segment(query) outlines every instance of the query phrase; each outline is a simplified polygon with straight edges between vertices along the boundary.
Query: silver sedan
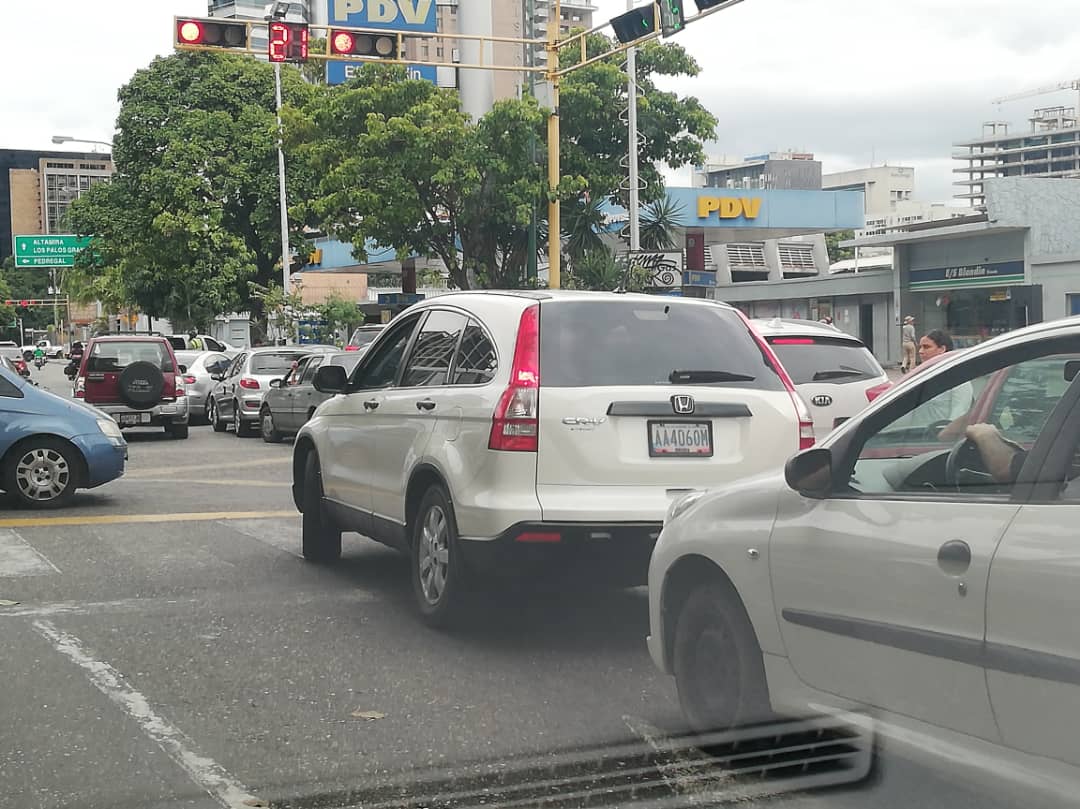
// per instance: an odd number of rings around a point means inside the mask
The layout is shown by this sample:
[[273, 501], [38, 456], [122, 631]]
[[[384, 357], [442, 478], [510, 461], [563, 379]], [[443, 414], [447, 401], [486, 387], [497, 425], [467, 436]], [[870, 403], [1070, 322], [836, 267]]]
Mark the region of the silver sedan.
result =
[[224, 372], [237, 352], [233, 351], [223, 352], [203, 351], [205, 352], [177, 351], [176, 355], [178, 363], [186, 368], [183, 375], [188, 399], [190, 418], [204, 420], [206, 416], [206, 408], [207, 398], [215, 382], [211, 377]]

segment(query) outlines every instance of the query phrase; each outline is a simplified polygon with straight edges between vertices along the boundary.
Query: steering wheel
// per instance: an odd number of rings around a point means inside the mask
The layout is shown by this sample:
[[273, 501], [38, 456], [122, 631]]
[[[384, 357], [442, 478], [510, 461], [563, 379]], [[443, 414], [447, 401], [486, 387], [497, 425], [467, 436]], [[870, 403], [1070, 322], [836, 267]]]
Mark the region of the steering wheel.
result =
[[984, 470], [984, 462], [976, 444], [967, 437], [963, 437], [954, 444], [946, 459], [944, 476], [947, 484], [956, 487], [975, 485], [985, 485], [992, 481], [990, 474]]

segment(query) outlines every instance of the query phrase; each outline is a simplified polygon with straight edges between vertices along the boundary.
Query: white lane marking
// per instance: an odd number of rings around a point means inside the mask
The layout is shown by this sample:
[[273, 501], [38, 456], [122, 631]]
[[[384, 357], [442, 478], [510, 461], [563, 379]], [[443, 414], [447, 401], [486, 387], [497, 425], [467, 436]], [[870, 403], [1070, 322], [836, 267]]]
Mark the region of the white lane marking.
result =
[[235, 531], [260, 542], [297, 557], [302, 558], [300, 536], [300, 519], [299, 515], [293, 519], [249, 519], [233, 520], [221, 523], [222, 527]]
[[120, 707], [138, 724], [142, 731], [185, 771], [192, 780], [227, 809], [245, 809], [252, 806], [267, 805], [254, 796], [238, 781], [213, 760], [196, 752], [190, 739], [174, 725], [154, 711], [146, 697], [128, 684], [121, 674], [106, 663], [95, 659], [84, 647], [78, 638], [60, 630], [49, 621], [35, 620], [32, 627], [59, 651], [83, 669], [94, 686]]
[[14, 577], [48, 575], [62, 572], [49, 561], [46, 557], [31, 546], [16, 532], [10, 529], [0, 529], [0, 577]]

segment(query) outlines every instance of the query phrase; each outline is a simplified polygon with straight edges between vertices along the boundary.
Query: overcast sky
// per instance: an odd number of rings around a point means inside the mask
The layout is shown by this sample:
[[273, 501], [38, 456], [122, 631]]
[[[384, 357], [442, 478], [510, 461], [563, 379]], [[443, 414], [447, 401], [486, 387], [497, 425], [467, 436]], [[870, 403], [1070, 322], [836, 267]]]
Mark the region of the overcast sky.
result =
[[[704, 70], [698, 78], [673, 85], [681, 92], [697, 95], [720, 120], [716, 142], [708, 145], [709, 154], [737, 159], [745, 155], [792, 148], [816, 153], [828, 171], [885, 163], [915, 165], [918, 198], [945, 202], [952, 196], [951, 143], [979, 135], [984, 120], [1006, 119], [1022, 130], [1034, 106], [1076, 105], [1077, 93], [1062, 91], [996, 106], [993, 97], [1080, 77], [1080, 25], [1075, 14], [1077, 0], [903, 0], [749, 0], [689, 27], [676, 40], [696, 57]], [[54, 133], [109, 141], [117, 112], [116, 91], [139, 68], [171, 50], [173, 14], [206, 15], [206, 0], [44, 0], [34, 3], [5, 1], [0, 67], [4, 116], [0, 120], [0, 148], [50, 148]], [[596, 0], [602, 19], [626, 10], [626, 0]]]

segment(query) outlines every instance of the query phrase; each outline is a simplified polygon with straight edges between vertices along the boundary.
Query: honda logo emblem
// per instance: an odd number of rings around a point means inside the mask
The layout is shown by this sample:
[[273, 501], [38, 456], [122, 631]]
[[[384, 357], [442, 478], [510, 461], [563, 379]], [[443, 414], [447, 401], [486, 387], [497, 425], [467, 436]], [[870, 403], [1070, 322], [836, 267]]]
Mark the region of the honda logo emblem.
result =
[[679, 414], [693, 414], [695, 410], [695, 405], [693, 397], [689, 395], [681, 394], [670, 397], [674, 413]]
[[833, 399], [830, 395], [824, 394], [815, 395], [811, 400], [812, 404], [816, 406], [823, 407], [829, 406], [833, 403]]

